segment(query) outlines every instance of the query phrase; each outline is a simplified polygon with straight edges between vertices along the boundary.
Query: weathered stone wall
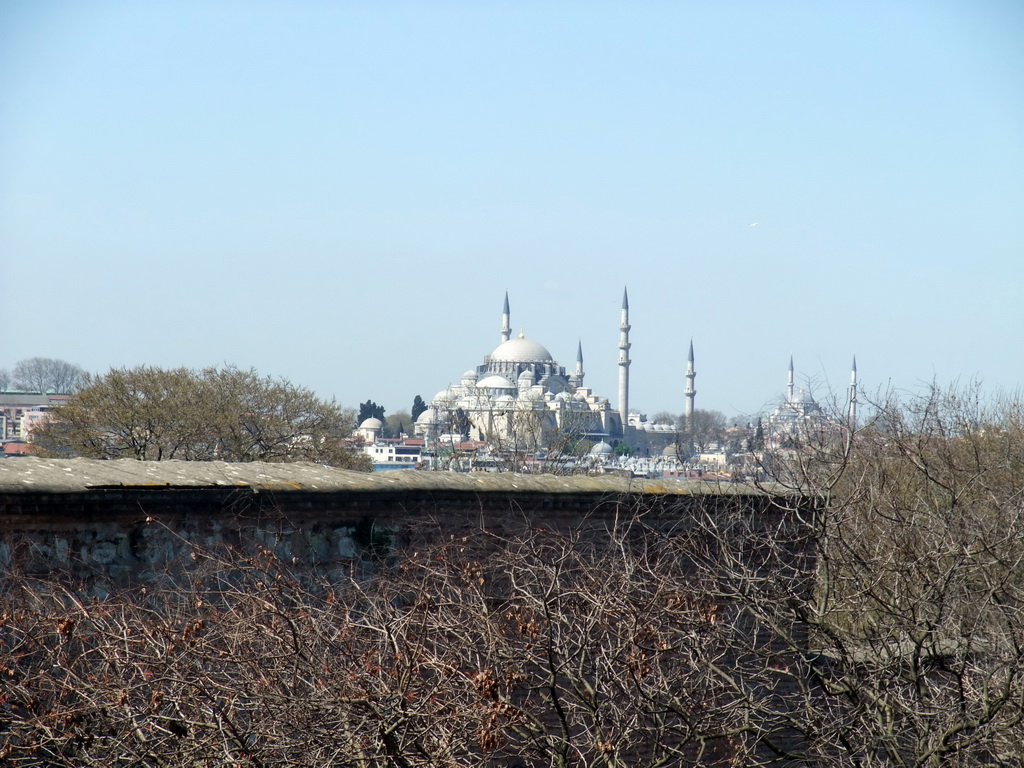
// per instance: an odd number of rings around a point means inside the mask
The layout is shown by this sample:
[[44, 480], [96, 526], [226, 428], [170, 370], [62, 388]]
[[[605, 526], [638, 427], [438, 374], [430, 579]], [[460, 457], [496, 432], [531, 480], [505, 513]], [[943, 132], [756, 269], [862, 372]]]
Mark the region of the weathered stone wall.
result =
[[771, 527], [785, 514], [770, 495], [751, 489], [695, 483], [634, 483], [618, 478], [562, 478], [509, 475], [465, 476], [442, 473], [396, 472], [377, 477], [303, 465], [251, 465], [193, 466], [180, 461], [158, 463], [15, 459], [0, 466], [0, 569], [32, 576], [58, 572], [76, 580], [123, 584], [154, 579], [186, 561], [193, 545], [207, 549], [264, 547], [286, 561], [328, 570], [349, 569], [384, 548], [415, 546], [417, 542], [481, 528], [506, 536], [524, 528], [588, 528], [598, 532], [634, 516], [643, 516], [647, 524], [665, 528], [678, 527], [694, 515], [744, 512]]
[[525, 528], [588, 528], [601, 531], [627, 518], [643, 516], [647, 523], [671, 528], [710, 508], [742, 510], [774, 518], [780, 513], [765, 496], [677, 496], [575, 492], [546, 493], [485, 491], [323, 492], [255, 492], [251, 489], [153, 489], [99, 489], [62, 493], [0, 493], [0, 569], [31, 575], [47, 575], [58, 570], [77, 580], [98, 578], [120, 584], [152, 579], [183, 561], [193, 544], [207, 549], [264, 547], [285, 560], [334, 571], [367, 558], [374, 549], [409, 546], [441, 536], [457, 535], [481, 527], [503, 537]]

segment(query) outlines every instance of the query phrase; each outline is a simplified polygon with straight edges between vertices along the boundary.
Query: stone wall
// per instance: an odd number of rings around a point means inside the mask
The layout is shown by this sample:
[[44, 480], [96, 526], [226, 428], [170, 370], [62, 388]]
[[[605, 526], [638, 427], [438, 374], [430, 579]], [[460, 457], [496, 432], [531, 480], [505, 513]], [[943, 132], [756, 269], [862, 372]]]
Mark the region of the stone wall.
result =
[[458, 534], [481, 527], [503, 536], [527, 528], [587, 528], [596, 532], [640, 515], [647, 524], [668, 528], [681, 525], [689, 517], [712, 510], [745, 510], [767, 522], [782, 514], [765, 495], [673, 495], [572, 491], [548, 492], [506, 490], [302, 491], [258, 491], [251, 488], [158, 488], [100, 488], [56, 493], [25, 491], [0, 493], [0, 569], [38, 576], [61, 572], [77, 580], [97, 579], [123, 584], [153, 579], [185, 560], [191, 547], [249, 549], [262, 546], [288, 562], [331, 570], [346, 569], [384, 548], [412, 546], [418, 541]]
[[687, 482], [639, 483], [617, 478], [560, 478], [512, 475], [471, 476], [407, 471], [368, 475], [305, 465], [203, 465], [180, 462], [103, 462], [83, 460], [46, 461], [26, 458], [4, 461], [0, 467], [0, 569], [30, 576], [62, 573], [73, 579], [122, 585], [156, 578], [187, 560], [191, 547], [249, 549], [262, 546], [288, 562], [329, 570], [350, 569], [385, 549], [415, 546], [417, 542], [482, 528], [503, 536], [529, 528], [583, 528], [597, 532], [641, 515], [647, 524], [666, 529], [683, 525], [695, 515], [742, 513], [770, 528], [787, 514], [777, 498], [756, 489]]

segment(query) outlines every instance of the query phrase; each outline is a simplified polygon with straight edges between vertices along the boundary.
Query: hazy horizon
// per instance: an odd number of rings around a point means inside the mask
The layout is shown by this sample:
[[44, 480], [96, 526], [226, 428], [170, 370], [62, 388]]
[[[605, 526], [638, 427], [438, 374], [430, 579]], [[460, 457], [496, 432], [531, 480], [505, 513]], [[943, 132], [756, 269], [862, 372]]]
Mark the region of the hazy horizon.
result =
[[1024, 233], [1024, 6], [1015, 2], [543, 3], [97, 2], [13, 0], [0, 6], [0, 241], [6, 284], [0, 368], [34, 356], [61, 358], [91, 371], [142, 364], [197, 367], [229, 363], [288, 379], [352, 408], [370, 398], [394, 414], [456, 382], [498, 345], [502, 299], [508, 290], [514, 330], [540, 342], [569, 370], [582, 341], [589, 387], [616, 404], [618, 322], [623, 285], [629, 288], [632, 330], [630, 407], [648, 414], [682, 411], [686, 350], [695, 343], [697, 407], [747, 415], [773, 403], [784, 390], [790, 354], [795, 358], [798, 386], [844, 395], [853, 354], [866, 390], [979, 379], [990, 389], [1015, 390], [1024, 380]]

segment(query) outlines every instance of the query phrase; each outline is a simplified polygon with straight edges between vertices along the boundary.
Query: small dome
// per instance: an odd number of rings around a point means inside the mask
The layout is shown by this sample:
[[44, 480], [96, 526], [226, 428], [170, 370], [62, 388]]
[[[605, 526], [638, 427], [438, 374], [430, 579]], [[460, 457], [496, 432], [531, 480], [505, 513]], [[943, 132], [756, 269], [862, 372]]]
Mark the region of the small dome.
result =
[[383, 422], [376, 418], [371, 417], [363, 421], [358, 428], [364, 430], [379, 430], [383, 428]]
[[435, 407], [431, 407], [422, 412], [416, 420], [416, 423], [422, 425], [432, 425], [437, 423], [439, 415], [438, 411]]
[[590, 451], [590, 455], [609, 455], [613, 453], [613, 449], [611, 445], [602, 440], [593, 446]]
[[490, 360], [509, 362], [554, 362], [550, 352], [542, 345], [536, 342], [521, 337], [504, 342], [496, 348], [490, 356]]
[[662, 455], [666, 457], [678, 457], [678, 448], [675, 444], [671, 444], [663, 448]]

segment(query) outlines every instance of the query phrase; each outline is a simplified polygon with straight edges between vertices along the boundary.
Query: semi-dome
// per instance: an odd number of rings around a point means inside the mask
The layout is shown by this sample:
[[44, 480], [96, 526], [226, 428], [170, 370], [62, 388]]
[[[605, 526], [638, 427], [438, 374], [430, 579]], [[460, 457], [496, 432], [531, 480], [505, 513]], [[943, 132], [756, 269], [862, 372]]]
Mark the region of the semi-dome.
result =
[[452, 388], [446, 388], [446, 389], [439, 391], [434, 397], [432, 402], [441, 403], [441, 402], [450, 403], [458, 399], [458, 394], [452, 391]]
[[540, 343], [521, 337], [503, 342], [493, 352], [489, 358], [494, 361], [511, 362], [552, 362], [553, 359], [550, 352]]
[[506, 377], [496, 374], [492, 374], [478, 381], [476, 385], [479, 388], [514, 389], [515, 385]]

